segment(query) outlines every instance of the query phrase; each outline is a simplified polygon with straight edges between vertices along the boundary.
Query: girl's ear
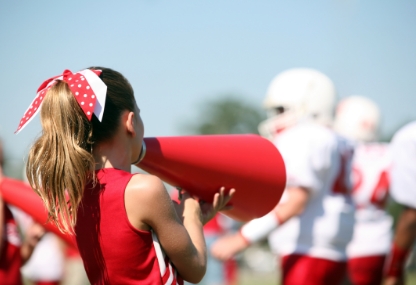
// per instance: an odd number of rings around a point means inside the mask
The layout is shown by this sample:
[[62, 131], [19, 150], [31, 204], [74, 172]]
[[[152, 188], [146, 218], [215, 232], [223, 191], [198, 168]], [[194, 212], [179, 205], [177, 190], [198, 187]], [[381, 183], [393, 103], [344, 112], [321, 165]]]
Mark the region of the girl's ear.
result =
[[127, 115], [127, 117], [125, 121], [126, 127], [127, 132], [133, 136], [133, 137], [136, 136], [135, 123], [135, 117], [134, 112], [128, 112]]

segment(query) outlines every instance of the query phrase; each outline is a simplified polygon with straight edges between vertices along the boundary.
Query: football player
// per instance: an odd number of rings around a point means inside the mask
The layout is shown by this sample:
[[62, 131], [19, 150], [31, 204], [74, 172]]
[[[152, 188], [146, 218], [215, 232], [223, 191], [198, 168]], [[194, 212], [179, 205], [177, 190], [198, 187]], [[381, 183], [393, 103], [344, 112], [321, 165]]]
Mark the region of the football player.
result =
[[382, 281], [384, 263], [391, 244], [393, 218], [385, 211], [390, 182], [389, 175], [391, 164], [391, 157], [387, 143], [377, 143], [381, 115], [376, 103], [365, 97], [356, 95], [345, 98], [338, 104], [334, 126], [335, 130], [355, 143], [355, 152], [353, 162], [353, 189], [352, 196], [357, 208], [355, 214], [356, 222], [352, 242], [347, 246], [348, 264], [348, 273], [350, 281], [355, 285], [379, 285]]
[[404, 206], [396, 226], [395, 233], [390, 253], [387, 259], [384, 285], [395, 285], [404, 284], [405, 280], [404, 273], [404, 269], [406, 260], [416, 239], [416, 121], [407, 124], [398, 131], [394, 136], [391, 143], [391, 149], [393, 161], [391, 175], [391, 196], [396, 202]]
[[281, 257], [282, 284], [340, 284], [346, 272], [346, 247], [352, 236], [354, 223], [354, 209], [351, 198], [351, 164], [353, 149], [349, 142], [336, 134], [331, 128], [336, 98], [336, 90], [333, 83], [327, 76], [316, 70], [305, 68], [295, 68], [280, 73], [272, 81], [268, 89], [264, 103], [269, 118], [258, 126], [261, 134], [274, 142], [284, 159], [287, 173], [287, 186], [281, 201], [269, 214], [245, 224], [238, 234], [227, 236], [217, 242], [212, 248], [213, 255], [221, 259], [228, 259], [251, 244], [267, 237], [272, 251]]

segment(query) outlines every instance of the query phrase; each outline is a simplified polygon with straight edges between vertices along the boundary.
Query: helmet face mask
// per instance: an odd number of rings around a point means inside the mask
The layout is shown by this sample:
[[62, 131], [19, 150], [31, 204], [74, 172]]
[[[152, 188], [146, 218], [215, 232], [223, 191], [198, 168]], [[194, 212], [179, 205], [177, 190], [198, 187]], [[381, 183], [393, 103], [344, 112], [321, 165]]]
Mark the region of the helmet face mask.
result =
[[270, 140], [273, 140], [275, 135], [294, 124], [297, 122], [297, 116], [292, 109], [287, 109], [283, 111], [285, 112], [278, 113], [269, 110], [267, 111], [268, 119], [264, 120], [259, 124], [258, 128], [260, 135]]
[[336, 96], [336, 91], [334, 85], [330, 79], [325, 75], [316, 70], [304, 68], [297, 68], [295, 69], [290, 69], [279, 74], [271, 81], [263, 105], [268, 115], [268, 119], [263, 122], [259, 125], [259, 130], [260, 134], [268, 138], [272, 137], [282, 130], [291, 126], [302, 119], [307, 118], [325, 125], [331, 125], [334, 111]]
[[379, 134], [379, 127], [381, 118], [379, 109], [376, 103], [366, 97], [355, 95], [344, 99], [338, 104], [334, 126], [335, 130], [342, 135], [352, 140], [360, 142], [368, 142], [377, 141]]
[[266, 110], [267, 112], [268, 119], [269, 118], [283, 114], [286, 110], [287, 113], [288, 109], [288, 108], [283, 107], [285, 106], [277, 106], [276, 107]]

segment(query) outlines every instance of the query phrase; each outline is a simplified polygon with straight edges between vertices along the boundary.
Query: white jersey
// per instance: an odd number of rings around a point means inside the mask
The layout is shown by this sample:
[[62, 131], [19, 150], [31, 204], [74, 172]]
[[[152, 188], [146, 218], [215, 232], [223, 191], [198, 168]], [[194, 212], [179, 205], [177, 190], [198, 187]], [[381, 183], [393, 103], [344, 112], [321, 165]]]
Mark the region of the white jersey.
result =
[[391, 195], [393, 199], [399, 203], [412, 208], [416, 208], [416, 121], [406, 125], [399, 130], [394, 136], [391, 143], [391, 147], [393, 160], [391, 175]]
[[380, 143], [370, 143], [366, 144], [358, 144], [356, 147], [353, 162], [353, 199], [357, 207], [355, 215], [356, 220], [353, 238], [347, 249], [348, 258], [378, 255], [383, 255], [389, 253], [392, 236], [392, 228], [393, 222], [392, 218], [385, 210], [386, 203], [388, 198], [389, 184], [389, 175], [391, 164], [391, 157], [388, 145]]
[[[338, 261], [346, 260], [346, 247], [352, 237], [354, 222], [354, 208], [350, 194], [351, 188], [351, 163], [353, 152], [353, 148], [351, 144], [337, 135], [330, 129], [312, 122], [303, 122], [286, 130], [277, 136], [275, 143], [282, 155], [286, 166], [288, 187], [303, 187], [310, 190], [310, 198], [306, 207], [301, 215], [292, 218], [269, 235], [269, 241], [271, 248], [276, 254], [285, 255], [295, 253], [304, 254], [310, 256]], [[280, 203], [284, 203], [284, 197]]]

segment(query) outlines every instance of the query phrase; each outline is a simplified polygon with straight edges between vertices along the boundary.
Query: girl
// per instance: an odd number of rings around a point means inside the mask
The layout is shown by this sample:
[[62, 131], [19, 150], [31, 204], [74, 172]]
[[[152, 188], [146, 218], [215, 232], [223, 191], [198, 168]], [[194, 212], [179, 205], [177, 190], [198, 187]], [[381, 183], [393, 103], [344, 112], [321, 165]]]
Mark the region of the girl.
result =
[[153, 175], [130, 174], [131, 164], [137, 163], [141, 153], [144, 128], [131, 85], [119, 72], [107, 68], [93, 67], [73, 74], [67, 70], [61, 75], [48, 80], [38, 89], [38, 95], [24, 116], [18, 128], [18, 132], [40, 108], [43, 133], [30, 150], [27, 166], [27, 174], [30, 184], [43, 200], [52, 221], [65, 232], [74, 233], [91, 284], [181, 284], [183, 279], [192, 283], [200, 282], [206, 269], [206, 249], [202, 228], [218, 211], [223, 209], [235, 192], [232, 188], [227, 195], [223, 187], [214, 197], [213, 204], [199, 203], [184, 191], [179, 204], [173, 204], [161, 180]]

